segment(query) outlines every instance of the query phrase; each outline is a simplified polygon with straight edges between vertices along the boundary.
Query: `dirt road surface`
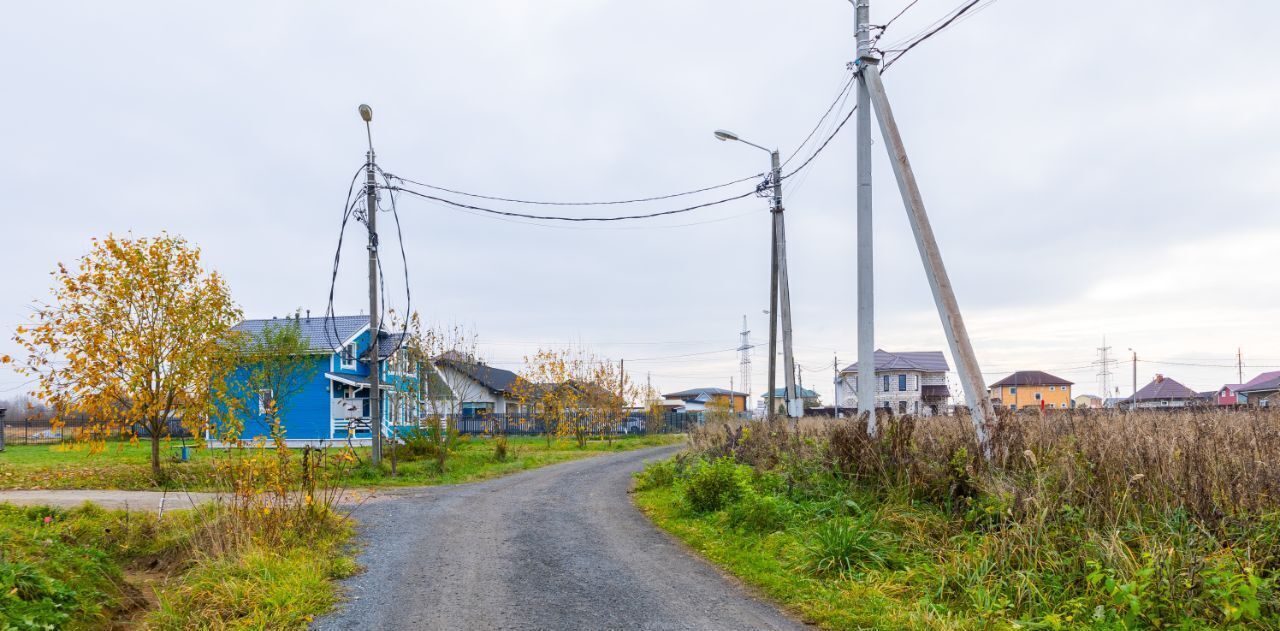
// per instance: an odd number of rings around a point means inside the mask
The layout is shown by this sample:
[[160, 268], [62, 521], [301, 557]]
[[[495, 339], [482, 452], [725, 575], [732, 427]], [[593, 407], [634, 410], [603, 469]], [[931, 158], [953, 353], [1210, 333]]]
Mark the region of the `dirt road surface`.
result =
[[584, 459], [478, 483], [384, 493], [356, 509], [364, 549], [358, 560], [367, 570], [344, 583], [348, 599], [337, 612], [316, 622], [317, 629], [557, 630], [773, 630], [808, 629], [700, 559], [651, 524], [628, 500], [631, 473], [640, 469], [644, 461], [672, 455], [679, 447], [663, 447]]

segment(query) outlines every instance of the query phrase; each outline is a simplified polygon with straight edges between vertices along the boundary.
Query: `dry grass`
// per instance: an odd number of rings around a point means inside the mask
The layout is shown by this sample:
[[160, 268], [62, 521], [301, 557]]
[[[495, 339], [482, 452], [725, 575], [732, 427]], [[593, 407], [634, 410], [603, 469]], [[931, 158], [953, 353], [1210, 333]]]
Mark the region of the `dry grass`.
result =
[[[825, 625], [932, 628], [940, 615], [962, 628], [1200, 628], [1205, 625], [1280, 628], [1280, 412], [1193, 409], [1127, 413], [1106, 411], [1003, 414], [989, 426], [990, 441], [984, 455], [967, 417], [881, 417], [879, 435], [869, 438], [862, 420], [809, 419], [793, 430], [785, 424], [745, 423], [708, 426], [691, 434], [692, 454], [668, 471], [650, 470], [643, 479], [641, 502], [667, 528], [693, 542], [722, 540], [736, 552], [716, 558]], [[715, 512], [689, 510], [689, 489], [699, 483], [700, 460], [748, 469], [741, 500]], [[841, 569], [840, 576], [815, 575], [796, 583], [787, 575], [814, 563], [804, 551], [825, 539], [832, 544], [816, 558]], [[748, 517], [771, 525], [767, 537], [749, 533]], [[858, 594], [868, 590], [883, 596], [876, 608]]]
[[782, 458], [819, 459], [834, 472], [853, 481], [907, 486], [920, 498], [951, 499], [983, 493], [1010, 496], [1019, 515], [1065, 504], [1087, 511], [1091, 518], [1113, 524], [1142, 510], [1184, 511], [1203, 523], [1217, 526], [1229, 520], [1246, 518], [1280, 508], [1280, 412], [1262, 411], [1193, 410], [1144, 412], [1074, 411], [1044, 415], [1037, 413], [1003, 414], [990, 426], [990, 459], [983, 458], [968, 417], [882, 417], [880, 435], [873, 439], [866, 434], [864, 420], [805, 419], [794, 433], [782, 424], [772, 426], [756, 423], [707, 427], [690, 434], [695, 451], [714, 457], [727, 454], [762, 471], [776, 467]]

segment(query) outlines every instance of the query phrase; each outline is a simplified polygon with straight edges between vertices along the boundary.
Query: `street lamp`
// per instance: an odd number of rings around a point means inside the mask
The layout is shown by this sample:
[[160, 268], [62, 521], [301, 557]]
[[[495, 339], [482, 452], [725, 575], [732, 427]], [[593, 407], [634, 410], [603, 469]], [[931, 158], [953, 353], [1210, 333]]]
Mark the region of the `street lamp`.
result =
[[782, 319], [786, 392], [785, 398], [789, 417], [793, 415], [792, 404], [796, 396], [791, 336], [792, 332], [788, 274], [786, 262], [782, 196], [780, 155], [777, 149], [770, 149], [743, 139], [735, 133], [727, 130], [719, 129], [714, 132], [714, 136], [721, 141], [736, 141], [769, 153], [771, 160], [770, 176], [767, 182], [772, 188], [771, 212], [773, 217], [773, 227], [771, 243], [770, 318], [768, 385], [768, 418], [773, 419], [775, 412], [777, 328], [779, 310]]

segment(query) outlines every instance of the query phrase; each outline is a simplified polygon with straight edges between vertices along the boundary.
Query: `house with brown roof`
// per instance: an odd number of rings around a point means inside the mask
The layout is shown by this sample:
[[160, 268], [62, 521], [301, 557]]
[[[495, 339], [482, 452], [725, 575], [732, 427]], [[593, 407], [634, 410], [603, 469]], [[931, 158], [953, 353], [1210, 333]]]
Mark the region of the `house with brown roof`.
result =
[[1280, 402], [1280, 397], [1275, 396], [1280, 393], [1280, 371], [1273, 371], [1260, 374], [1248, 382], [1237, 387], [1235, 391], [1238, 398], [1236, 402], [1255, 406], [1268, 407], [1273, 403]]
[[[874, 373], [867, 377], [875, 380], [876, 408], [888, 409], [900, 414], [932, 415], [946, 412], [950, 394], [946, 379], [950, 367], [941, 351], [892, 352], [876, 349], [874, 357]], [[857, 381], [861, 377], [859, 363], [854, 363], [840, 371], [836, 387], [837, 400], [841, 408], [852, 409], [857, 408]]]
[[1051, 409], [1068, 409], [1072, 407], [1071, 388], [1072, 382], [1042, 371], [1029, 370], [1016, 372], [990, 385], [990, 395], [994, 404], [1006, 406], [1011, 410], [1030, 408]]
[[1151, 382], [1142, 388], [1134, 395], [1127, 398], [1121, 403], [1121, 407], [1131, 409], [1135, 407], [1139, 409], [1163, 409], [1195, 406], [1204, 402], [1199, 393], [1176, 381], [1161, 374], [1157, 374]]

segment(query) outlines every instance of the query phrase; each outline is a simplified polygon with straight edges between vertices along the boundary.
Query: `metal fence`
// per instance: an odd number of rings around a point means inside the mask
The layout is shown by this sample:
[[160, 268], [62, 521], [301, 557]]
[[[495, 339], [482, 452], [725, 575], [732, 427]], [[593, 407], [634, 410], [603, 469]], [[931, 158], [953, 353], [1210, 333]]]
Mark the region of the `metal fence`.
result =
[[[54, 427], [50, 420], [37, 418], [19, 419], [6, 419], [0, 422], [0, 447], [16, 445], [47, 445], [73, 441], [81, 438], [87, 428], [93, 428], [95, 438], [118, 439], [135, 435], [141, 438], [150, 438], [150, 432], [140, 425], [136, 425], [129, 429], [114, 428], [103, 435], [100, 423], [87, 419], [69, 419], [59, 427]], [[191, 438], [192, 434], [176, 419], [168, 422], [167, 435], [174, 438]]]
[[[549, 425], [555, 430], [554, 421], [550, 422], [533, 415], [517, 414], [490, 413], [470, 416], [454, 416], [452, 420], [458, 432], [465, 434], [540, 435], [546, 433]], [[683, 433], [702, 423], [701, 415], [671, 412], [667, 412], [657, 424], [646, 415], [633, 415], [625, 417], [611, 428], [615, 434], [672, 433]]]

